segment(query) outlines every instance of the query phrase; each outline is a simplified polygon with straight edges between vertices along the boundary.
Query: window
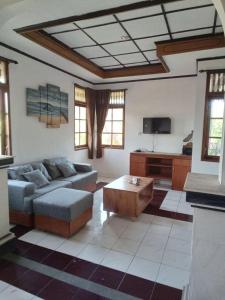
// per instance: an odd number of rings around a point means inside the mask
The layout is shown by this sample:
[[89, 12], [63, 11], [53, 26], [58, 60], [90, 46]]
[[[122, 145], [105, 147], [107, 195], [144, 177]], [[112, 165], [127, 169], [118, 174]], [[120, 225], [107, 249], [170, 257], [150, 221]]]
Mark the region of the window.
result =
[[0, 155], [10, 155], [11, 153], [11, 148], [10, 129], [9, 106], [9, 94], [8, 73], [8, 63], [4, 61], [0, 61]]
[[102, 144], [104, 147], [119, 148], [123, 148], [124, 146], [124, 127], [125, 105], [125, 92], [124, 90], [120, 90], [118, 91], [112, 91], [111, 94], [110, 98], [110, 102], [106, 119], [105, 124], [102, 135]]
[[75, 137], [74, 135], [75, 141], [75, 149], [79, 149], [88, 147], [87, 146], [87, 113], [86, 106], [85, 89], [77, 86], [75, 86]]
[[221, 71], [212, 71], [208, 72], [207, 76], [206, 99], [205, 109], [204, 126], [203, 138], [202, 153], [202, 160], [211, 161], [219, 161], [219, 159], [221, 148], [221, 144], [223, 128], [224, 104], [225, 82], [225, 70]]

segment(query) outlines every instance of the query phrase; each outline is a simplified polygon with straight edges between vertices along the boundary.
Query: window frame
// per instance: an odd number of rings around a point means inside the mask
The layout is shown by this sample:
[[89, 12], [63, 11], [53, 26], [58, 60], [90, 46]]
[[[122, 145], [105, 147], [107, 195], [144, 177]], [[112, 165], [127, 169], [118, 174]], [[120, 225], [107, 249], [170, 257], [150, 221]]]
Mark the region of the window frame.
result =
[[[209, 92], [210, 80], [210, 76], [211, 74], [220, 73], [225, 73], [225, 69], [218, 69], [220, 70], [216, 70], [208, 71], [207, 74], [206, 84], [205, 103], [204, 116], [203, 129], [202, 148], [201, 157], [201, 161], [214, 162], [219, 162], [220, 158], [220, 156], [210, 155], [208, 155], [209, 141], [210, 119], [210, 109], [210, 105], [211, 101], [218, 99], [223, 99], [224, 101], [224, 114], [225, 112], [225, 91], [219, 92]], [[222, 136], [221, 138], [217, 138], [222, 140]]]
[[[103, 144], [102, 145], [103, 148], [114, 149], [119, 149], [123, 150], [125, 147], [125, 114], [126, 94], [126, 90], [124, 89], [121, 89], [117, 90], [111, 90], [111, 92], [118, 92], [123, 91], [124, 93], [124, 104], [109, 104], [108, 109], [118, 108], [122, 108], [123, 110], [123, 117], [122, 124], [123, 122], [122, 135], [122, 145], [112, 145], [112, 136], [113, 132], [112, 131], [110, 132], [111, 136], [111, 145], [107, 145]], [[112, 121], [113, 123], [113, 120]], [[103, 135], [103, 132], [102, 133]]]
[[[87, 120], [87, 103], [81, 102], [75, 99], [75, 88], [78, 88], [86, 90], [85, 89], [85, 88], [77, 84], [75, 84], [74, 87], [74, 150], [76, 151], [86, 149], [88, 148], [88, 137]], [[86, 144], [76, 146], [75, 143], [75, 122], [76, 118], [75, 117], [75, 108], [76, 106], [81, 107], [85, 107], [86, 109]], [[79, 133], [81, 133], [80, 130]]]

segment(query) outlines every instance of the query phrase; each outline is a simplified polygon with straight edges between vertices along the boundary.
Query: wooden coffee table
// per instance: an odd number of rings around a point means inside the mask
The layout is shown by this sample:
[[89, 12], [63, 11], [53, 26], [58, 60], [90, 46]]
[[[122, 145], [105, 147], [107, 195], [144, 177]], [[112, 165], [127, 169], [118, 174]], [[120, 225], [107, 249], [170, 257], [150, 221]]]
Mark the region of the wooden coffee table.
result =
[[123, 216], [127, 216], [133, 218], [137, 218], [151, 201], [153, 197], [153, 185], [154, 181], [153, 178], [140, 177], [140, 185], [138, 186], [134, 185], [130, 183], [131, 176], [125, 175], [107, 185], [103, 189], [103, 204], [104, 210], [108, 213], [113, 212]]

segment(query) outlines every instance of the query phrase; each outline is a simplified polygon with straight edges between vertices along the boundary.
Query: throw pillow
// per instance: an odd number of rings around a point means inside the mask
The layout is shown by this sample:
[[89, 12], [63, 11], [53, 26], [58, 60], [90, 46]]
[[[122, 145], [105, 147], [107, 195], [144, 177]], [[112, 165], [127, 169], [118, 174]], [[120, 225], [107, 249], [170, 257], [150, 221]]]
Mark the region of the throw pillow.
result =
[[64, 177], [69, 177], [77, 174], [77, 172], [74, 166], [71, 162], [67, 161], [63, 162], [61, 162], [57, 164], [58, 169], [60, 170]]
[[26, 173], [23, 174], [24, 177], [30, 182], [34, 183], [37, 189], [43, 187], [50, 184], [49, 183], [49, 182], [46, 177], [42, 174], [40, 170], [34, 170], [34, 171]]
[[25, 173], [33, 171], [33, 169], [31, 165], [30, 164], [26, 164], [26, 165], [17, 166], [13, 167], [10, 167], [8, 170], [8, 174], [10, 179], [24, 181], [25, 179], [23, 175]]
[[31, 164], [33, 165], [32, 166], [34, 170], [40, 170], [43, 175], [50, 181], [52, 180], [52, 179], [43, 163], [41, 162], [35, 162]]
[[53, 160], [49, 159], [45, 159], [43, 162], [49, 174], [53, 180], [59, 177], [61, 177], [61, 174], [59, 170], [56, 165], [56, 162]]

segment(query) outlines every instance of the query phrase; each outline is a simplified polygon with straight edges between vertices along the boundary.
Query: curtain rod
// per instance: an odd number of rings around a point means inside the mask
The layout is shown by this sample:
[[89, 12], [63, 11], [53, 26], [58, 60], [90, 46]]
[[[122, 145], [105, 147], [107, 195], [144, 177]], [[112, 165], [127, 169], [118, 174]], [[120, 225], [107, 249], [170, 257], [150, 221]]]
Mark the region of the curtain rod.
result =
[[18, 62], [14, 60], [13, 60], [0, 56], [0, 60], [5, 61], [9, 63], [19, 64], [18, 63]]

